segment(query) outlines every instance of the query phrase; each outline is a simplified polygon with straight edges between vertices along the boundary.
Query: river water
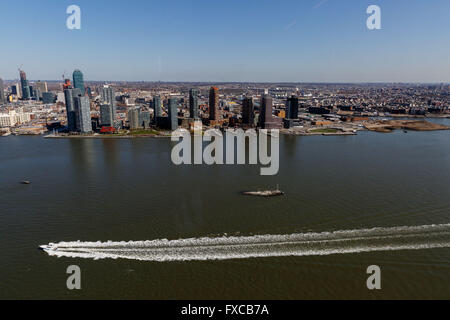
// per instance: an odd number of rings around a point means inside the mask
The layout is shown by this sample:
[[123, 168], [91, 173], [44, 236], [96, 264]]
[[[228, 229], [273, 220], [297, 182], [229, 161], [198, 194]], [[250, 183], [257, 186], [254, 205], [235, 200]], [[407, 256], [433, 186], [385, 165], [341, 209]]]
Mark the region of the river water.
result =
[[[450, 131], [395, 133], [360, 132], [357, 136], [302, 137], [280, 136], [280, 170], [278, 176], [259, 176], [260, 166], [175, 166], [170, 161], [171, 142], [165, 139], [100, 140], [88, 139], [45, 139], [41, 137], [0, 137], [0, 298], [7, 299], [299, 299], [361, 299], [450, 298]], [[66, 268], [78, 264], [82, 273], [82, 290], [72, 292], [66, 288]], [[283, 198], [256, 198], [241, 196], [240, 191], [274, 188], [278, 184], [286, 194]], [[382, 290], [371, 291], [366, 288], [367, 268], [370, 264], [381, 267]], [[39, 245], [53, 243], [56, 250], [46, 253], [38, 250]], [[21, 180], [32, 180], [32, 185], [20, 185]], [[450, 125], [449, 119], [436, 121]]]

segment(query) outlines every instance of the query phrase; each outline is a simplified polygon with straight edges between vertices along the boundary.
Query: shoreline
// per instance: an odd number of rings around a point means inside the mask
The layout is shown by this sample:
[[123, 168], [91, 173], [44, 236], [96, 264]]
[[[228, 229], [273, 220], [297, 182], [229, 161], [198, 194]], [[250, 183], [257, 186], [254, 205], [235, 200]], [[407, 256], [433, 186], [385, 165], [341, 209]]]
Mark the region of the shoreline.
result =
[[[385, 133], [389, 133], [396, 130], [413, 131], [431, 131], [450, 130], [450, 126], [436, 123], [428, 121], [422, 118], [421, 120], [394, 119], [374, 120], [355, 123], [344, 123], [339, 125], [312, 127], [302, 127], [287, 129], [279, 129], [280, 134], [295, 136], [354, 136], [360, 131], [367, 131]], [[144, 138], [165, 139], [171, 139], [171, 134], [165, 131], [160, 134], [156, 133], [122, 134], [101, 134], [71, 135], [66, 133], [58, 134], [50, 133], [44, 134], [26, 135], [29, 136], [39, 136], [45, 139], [140, 139]], [[15, 136], [24, 136], [19, 134], [5, 134], [0, 137]]]
[[118, 136], [98, 135], [94, 135], [66, 136], [51, 135], [47, 135], [42, 138], [47, 139], [126, 139], [147, 138], [154, 138], [158, 139], [165, 138], [171, 138], [171, 136], [146, 135], [132, 135], [124, 136], [116, 135]]

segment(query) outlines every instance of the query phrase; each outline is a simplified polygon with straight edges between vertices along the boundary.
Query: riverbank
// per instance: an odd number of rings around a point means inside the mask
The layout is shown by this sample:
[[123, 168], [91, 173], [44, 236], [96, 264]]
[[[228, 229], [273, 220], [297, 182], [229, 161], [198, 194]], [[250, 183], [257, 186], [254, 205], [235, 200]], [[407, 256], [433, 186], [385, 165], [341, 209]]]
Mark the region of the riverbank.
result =
[[99, 133], [91, 134], [71, 134], [63, 133], [51, 134], [44, 137], [44, 138], [61, 139], [123, 139], [146, 138], [171, 138], [171, 132], [167, 131], [162, 131], [150, 130], [146, 131], [142, 130], [140, 131], [129, 131], [116, 134], [97, 134]]
[[365, 129], [372, 131], [386, 133], [392, 132], [394, 130], [400, 130], [423, 131], [450, 130], [450, 126], [442, 125], [443, 124], [438, 124], [423, 120], [380, 120], [370, 124], [365, 124]]
[[52, 135], [54, 134], [50, 135], [44, 136], [45, 139], [126, 139], [147, 138], [169, 138], [172, 136], [154, 135]]
[[420, 115], [402, 114], [387, 114], [383, 117], [402, 118], [421, 118], [419, 119], [433, 118], [431, 119], [438, 118], [446, 119], [450, 118], [450, 114], [432, 114]]

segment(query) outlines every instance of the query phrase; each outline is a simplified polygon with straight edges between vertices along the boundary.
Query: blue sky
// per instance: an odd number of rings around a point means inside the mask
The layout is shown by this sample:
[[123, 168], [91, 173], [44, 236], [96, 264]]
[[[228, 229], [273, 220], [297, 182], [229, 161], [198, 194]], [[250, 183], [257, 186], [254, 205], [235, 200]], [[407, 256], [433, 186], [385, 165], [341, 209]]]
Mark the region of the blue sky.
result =
[[[446, 0], [247, 0], [162, 0], [108, 0], [17, 0], [0, 2], [1, 45], [0, 50], [0, 77], [7, 79], [19, 78], [17, 69], [21, 64], [31, 80], [59, 80], [63, 72], [70, 73], [77, 67], [83, 71], [87, 80], [203, 81], [326, 82], [450, 82], [450, 1]], [[372, 4], [380, 5], [382, 15], [382, 30], [371, 31], [366, 28], [366, 8]], [[66, 8], [72, 4], [80, 5], [82, 15], [82, 30], [68, 30], [66, 26]]]

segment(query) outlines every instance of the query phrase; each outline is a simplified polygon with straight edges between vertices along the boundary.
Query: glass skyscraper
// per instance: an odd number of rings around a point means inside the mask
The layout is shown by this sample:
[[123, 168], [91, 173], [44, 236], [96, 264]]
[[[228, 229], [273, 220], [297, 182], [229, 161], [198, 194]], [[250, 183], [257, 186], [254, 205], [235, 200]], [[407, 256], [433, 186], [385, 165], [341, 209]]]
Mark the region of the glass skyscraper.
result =
[[81, 91], [78, 89], [74, 89], [68, 88], [64, 90], [66, 107], [67, 115], [67, 125], [69, 132], [73, 132], [77, 131], [77, 127], [76, 114], [74, 103], [74, 98], [77, 97], [81, 96]]
[[212, 120], [219, 120], [219, 92], [217, 87], [211, 87], [210, 91], [209, 100], [209, 115], [210, 113], [209, 119]]
[[83, 73], [79, 70], [75, 70], [73, 73], [73, 87], [80, 90], [83, 96], [85, 93], [84, 78]]
[[254, 110], [253, 99], [250, 97], [245, 97], [243, 101], [242, 114], [242, 120], [243, 124], [252, 125], [254, 124]]
[[272, 122], [272, 120], [273, 100], [271, 96], [267, 94], [266, 94], [262, 96], [261, 101], [261, 105], [259, 119], [259, 123], [260, 127], [264, 129], [268, 129], [268, 124]]
[[92, 133], [92, 126], [90, 110], [90, 102], [88, 97], [84, 96], [78, 96], [74, 98], [74, 104], [76, 116], [76, 123], [77, 131], [83, 133]]
[[11, 88], [11, 93], [14, 95], [20, 96], [18, 95], [20, 95], [18, 87], [20, 86], [17, 83], [16, 85], [12, 85]]
[[299, 101], [298, 97], [294, 96], [291, 97], [287, 99], [286, 110], [286, 118], [289, 119], [298, 119]]
[[100, 123], [102, 126], [109, 127], [113, 127], [114, 125], [112, 109], [110, 104], [105, 103], [100, 106]]
[[157, 95], [156, 94], [153, 98], [154, 116], [156, 120], [156, 117], [161, 117], [162, 115], [161, 97]]
[[25, 100], [29, 100], [31, 96], [30, 91], [29, 84], [26, 78], [26, 74], [24, 71], [20, 70], [20, 79], [22, 91], [22, 98]]
[[198, 99], [199, 91], [196, 89], [191, 89], [189, 93], [189, 97], [190, 113], [190, 118], [197, 119], [198, 119], [199, 115], [199, 106]]
[[169, 120], [170, 130], [174, 130], [178, 129], [178, 110], [177, 112], [178, 99], [173, 97], [170, 97], [168, 101], [168, 114]]

